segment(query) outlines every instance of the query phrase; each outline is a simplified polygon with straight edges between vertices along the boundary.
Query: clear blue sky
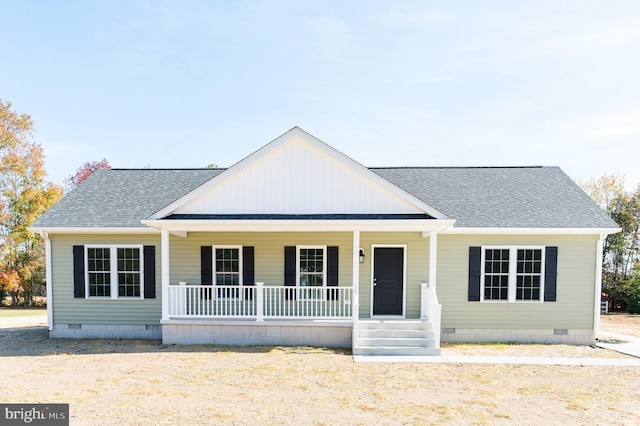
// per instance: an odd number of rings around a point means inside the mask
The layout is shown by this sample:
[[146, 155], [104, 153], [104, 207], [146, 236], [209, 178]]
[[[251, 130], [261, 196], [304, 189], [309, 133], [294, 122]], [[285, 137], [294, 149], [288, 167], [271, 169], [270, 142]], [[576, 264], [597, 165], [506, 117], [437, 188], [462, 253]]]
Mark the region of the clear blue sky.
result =
[[572, 177], [581, 179], [618, 171], [626, 175], [630, 190], [640, 181], [640, 1], [348, 1], [197, 1], [121, 0], [99, 1], [0, 0], [3, 45], [0, 51], [0, 98], [12, 102], [16, 111], [30, 114], [36, 123], [36, 140], [44, 146], [50, 180], [60, 183], [84, 162], [105, 158], [115, 167], [205, 167], [209, 162], [228, 167], [296, 125], [367, 166], [441, 166], [558, 165]]

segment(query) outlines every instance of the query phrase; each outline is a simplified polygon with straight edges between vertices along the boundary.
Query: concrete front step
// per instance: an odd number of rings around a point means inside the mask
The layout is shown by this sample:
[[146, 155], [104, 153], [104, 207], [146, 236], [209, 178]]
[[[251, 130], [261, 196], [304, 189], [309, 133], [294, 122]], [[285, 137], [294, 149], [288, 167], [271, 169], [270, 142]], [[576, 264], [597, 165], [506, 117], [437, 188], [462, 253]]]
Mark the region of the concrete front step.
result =
[[366, 330], [359, 329], [359, 337], [364, 338], [434, 338], [434, 334], [432, 330], [394, 330], [372, 329], [364, 329]]
[[353, 351], [354, 356], [429, 356], [440, 355], [440, 349], [436, 349], [436, 344], [432, 325], [428, 321], [416, 320], [361, 320], [358, 325], [358, 334]]
[[356, 356], [437, 356], [441, 354], [440, 349], [424, 347], [358, 347], [353, 349], [353, 355]]
[[360, 330], [428, 330], [433, 328], [430, 323], [426, 321], [418, 320], [359, 320], [358, 325]]
[[360, 337], [358, 340], [358, 347], [435, 347], [435, 339], [419, 338], [398, 338], [394, 337], [384, 338], [366, 338]]

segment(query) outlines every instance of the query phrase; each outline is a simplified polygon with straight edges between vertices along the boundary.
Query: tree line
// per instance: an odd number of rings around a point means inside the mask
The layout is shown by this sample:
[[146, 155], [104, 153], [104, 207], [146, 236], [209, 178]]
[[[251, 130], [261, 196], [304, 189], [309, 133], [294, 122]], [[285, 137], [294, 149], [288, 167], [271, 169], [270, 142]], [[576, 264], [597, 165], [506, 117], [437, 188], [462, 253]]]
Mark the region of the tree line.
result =
[[621, 309], [633, 313], [640, 313], [640, 185], [633, 191], [625, 190], [624, 176], [619, 174], [606, 174], [600, 177], [578, 182], [582, 188], [599, 206], [605, 210], [623, 231], [608, 236], [604, 242], [603, 253], [602, 300], [609, 303], [611, 309]]

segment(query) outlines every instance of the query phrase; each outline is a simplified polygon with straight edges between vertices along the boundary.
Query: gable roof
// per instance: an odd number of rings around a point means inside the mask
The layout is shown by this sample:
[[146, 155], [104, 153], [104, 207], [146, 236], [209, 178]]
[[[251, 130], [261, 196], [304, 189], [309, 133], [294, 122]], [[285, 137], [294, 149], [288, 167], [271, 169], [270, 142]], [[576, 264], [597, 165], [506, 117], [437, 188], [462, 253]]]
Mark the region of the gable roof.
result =
[[[367, 197], [385, 196], [389, 207], [399, 211], [354, 211], [348, 216], [342, 211], [307, 211], [306, 219], [348, 219], [357, 220], [369, 214], [381, 214], [383, 220], [397, 214], [412, 215], [418, 210], [433, 218], [456, 219], [455, 228], [510, 228], [551, 229], [566, 228], [604, 230], [614, 231], [618, 225], [601, 209], [558, 167], [422, 167], [367, 168], [296, 127], [228, 169], [121, 169], [99, 170], [33, 223], [31, 230], [119, 228], [151, 230], [140, 222], [149, 218], [177, 220], [190, 217], [206, 208], [207, 204], [196, 204], [207, 197], [215, 200], [216, 191], [226, 182], [253, 182], [242, 175], [247, 169], [261, 170], [259, 163], [291, 140], [302, 137], [314, 149], [322, 151], [338, 171], [361, 181], [359, 188], [378, 188]], [[285, 217], [280, 211], [205, 211], [209, 220], [243, 218], [254, 213], [252, 220]]]
[[297, 127], [290, 130], [189, 193], [152, 215], [149, 219], [161, 219], [173, 214], [185, 215], [202, 214], [277, 214], [281, 215], [302, 214], [424, 214], [437, 219], [448, 219], [444, 214], [313, 136]]

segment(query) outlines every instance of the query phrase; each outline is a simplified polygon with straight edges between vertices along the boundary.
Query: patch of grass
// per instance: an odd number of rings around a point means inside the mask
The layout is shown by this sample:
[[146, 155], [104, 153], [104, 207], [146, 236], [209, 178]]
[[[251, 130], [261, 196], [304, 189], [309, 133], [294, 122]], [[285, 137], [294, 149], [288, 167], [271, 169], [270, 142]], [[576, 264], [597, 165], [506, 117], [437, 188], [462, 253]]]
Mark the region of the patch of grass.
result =
[[0, 318], [20, 317], [39, 316], [46, 315], [46, 308], [35, 309], [31, 308], [27, 309], [19, 308], [0, 308]]
[[549, 393], [552, 389], [552, 385], [548, 383], [538, 384], [540, 385], [529, 386], [525, 386], [518, 388], [518, 393], [523, 395], [540, 394], [545, 394]]

